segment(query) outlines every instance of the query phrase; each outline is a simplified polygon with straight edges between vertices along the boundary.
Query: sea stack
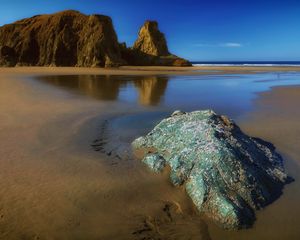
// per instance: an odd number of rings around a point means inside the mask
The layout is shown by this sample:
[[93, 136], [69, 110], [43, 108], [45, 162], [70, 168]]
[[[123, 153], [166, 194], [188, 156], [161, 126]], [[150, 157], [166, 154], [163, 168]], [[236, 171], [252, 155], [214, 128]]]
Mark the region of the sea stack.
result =
[[205, 214], [226, 229], [238, 229], [251, 226], [255, 220], [255, 210], [261, 209], [275, 200], [279, 197], [285, 184], [292, 180], [285, 173], [281, 156], [277, 153], [273, 145], [260, 139], [246, 136], [233, 121], [224, 116], [220, 116], [210, 110], [186, 113], [179, 111], [174, 112], [171, 116], [163, 120], [148, 134], [135, 140], [132, 145], [134, 149], [144, 150], [145, 155], [143, 160], [154, 172], [161, 172], [166, 166], [170, 166], [170, 177], [173, 184], [184, 186], [188, 194], [199, 211]]
[[144, 25], [141, 28], [138, 35], [138, 38], [134, 44], [133, 49], [140, 51], [140, 52], [154, 56], [166, 56], [170, 55], [167, 44], [164, 34], [159, 31], [158, 27], [158, 23], [155, 21], [146, 21]]
[[169, 52], [166, 39], [163, 33], [159, 30], [157, 21], [146, 21], [139, 31], [137, 40], [135, 42], [132, 48], [123, 48], [122, 52], [124, 57], [130, 65], [141, 65], [164, 66], [191, 66], [190, 62], [184, 59], [172, 54]]

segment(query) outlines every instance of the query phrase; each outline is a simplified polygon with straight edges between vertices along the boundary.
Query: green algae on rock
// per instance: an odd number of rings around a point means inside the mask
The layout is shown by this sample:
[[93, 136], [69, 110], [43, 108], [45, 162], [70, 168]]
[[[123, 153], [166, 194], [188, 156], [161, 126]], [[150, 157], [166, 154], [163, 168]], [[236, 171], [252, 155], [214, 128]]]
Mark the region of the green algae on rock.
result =
[[204, 213], [218, 224], [227, 229], [239, 229], [251, 226], [255, 220], [255, 215], [254, 211], [266, 206], [278, 198], [282, 192], [283, 186], [291, 180], [284, 172], [283, 162], [281, 157], [275, 150], [273, 145], [260, 139], [246, 136], [233, 121], [224, 116], [220, 116], [210, 110], [186, 113], [177, 110], [169, 117], [163, 120], [148, 134], [135, 140], [132, 144], [134, 149], [142, 149], [146, 154], [143, 160], [154, 172], [161, 172], [166, 165], [170, 165], [170, 178], [174, 185], [185, 185], [185, 189], [200, 212]]

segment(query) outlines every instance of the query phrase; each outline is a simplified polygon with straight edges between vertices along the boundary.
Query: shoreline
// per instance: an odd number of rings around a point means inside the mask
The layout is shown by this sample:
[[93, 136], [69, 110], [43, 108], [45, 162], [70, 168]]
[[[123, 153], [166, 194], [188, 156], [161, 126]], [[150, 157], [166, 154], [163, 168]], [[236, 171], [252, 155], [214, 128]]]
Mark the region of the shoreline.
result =
[[20, 75], [25, 74], [30, 76], [45, 75], [79, 75], [125, 75], [167, 75], [165, 74], [174, 75], [212, 75], [235, 74], [250, 74], [268, 72], [300, 72], [300, 67], [283, 67], [273, 66], [267, 67], [263, 66], [259, 67], [237, 66], [204, 66], [194, 67], [196, 66], [188, 67], [167, 67], [145, 66], [123, 66], [125, 67], [113, 68], [92, 68], [70, 67], [24, 67], [0, 68], [0, 74], [9, 74]]

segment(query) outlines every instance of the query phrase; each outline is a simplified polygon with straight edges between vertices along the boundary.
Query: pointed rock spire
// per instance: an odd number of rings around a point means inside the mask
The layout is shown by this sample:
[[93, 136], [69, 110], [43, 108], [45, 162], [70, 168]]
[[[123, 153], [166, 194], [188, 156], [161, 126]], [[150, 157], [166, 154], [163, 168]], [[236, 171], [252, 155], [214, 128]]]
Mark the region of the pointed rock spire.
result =
[[170, 55], [167, 44], [167, 42], [163, 33], [159, 31], [158, 27], [158, 23], [155, 21], [146, 21], [139, 31], [138, 39], [136, 41], [132, 49], [136, 49], [146, 54], [152, 55], [155, 56], [165, 56]]

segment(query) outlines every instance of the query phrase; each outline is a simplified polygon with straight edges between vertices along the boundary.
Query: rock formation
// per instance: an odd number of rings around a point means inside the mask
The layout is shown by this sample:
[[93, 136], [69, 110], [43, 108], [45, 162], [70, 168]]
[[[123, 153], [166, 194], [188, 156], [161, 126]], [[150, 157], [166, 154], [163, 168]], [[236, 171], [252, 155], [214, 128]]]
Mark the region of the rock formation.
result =
[[154, 21], [146, 21], [144, 25], [142, 27], [139, 32], [138, 38], [134, 44], [133, 49], [135, 49], [147, 54], [155, 56], [166, 56], [170, 55], [167, 45], [167, 43], [164, 34], [159, 31], [158, 27], [158, 23]]
[[2, 46], [0, 49], [0, 66], [4, 66], [9, 67], [15, 66], [17, 62], [17, 57], [16, 53], [13, 48], [6, 46]]
[[[168, 52], [164, 37], [152, 23], [148, 23], [148, 28], [143, 30], [140, 35], [144, 36], [143, 40], [139, 40], [133, 49], [129, 48], [119, 43], [110, 17], [99, 15], [92, 15], [88, 16], [76, 11], [69, 10], [54, 14], [46, 15], [40, 15], [25, 19], [0, 27], [0, 66], [67, 66], [90, 67], [111, 67], [130, 64], [137, 65], [188, 65], [185, 60], [172, 56], [166, 57]], [[150, 58], [145, 50], [149, 43], [150, 50], [154, 50], [155, 56]], [[161, 55], [163, 55], [162, 60], [159, 60]], [[140, 51], [142, 54], [137, 55]], [[134, 61], [131, 60], [133, 55]]]
[[6, 25], [0, 28], [1, 63], [8, 66], [21, 65], [54, 66], [78, 66], [82, 67], [105, 66], [116, 66], [126, 63], [121, 58], [119, 46], [115, 32], [110, 18], [105, 16], [97, 15], [87, 16], [75, 11], [66, 11], [55, 14], [35, 16], [31, 18], [21, 20], [14, 23]]
[[225, 228], [232, 229], [237, 229], [251, 226], [255, 219], [254, 211], [266, 206], [280, 196], [283, 186], [291, 180], [284, 172], [282, 158], [275, 150], [273, 145], [260, 139], [250, 137], [244, 134], [235, 123], [224, 116], [219, 116], [210, 110], [187, 113], [177, 111], [170, 117], [163, 120], [146, 136], [136, 139], [132, 144], [135, 149], [142, 149], [146, 154], [143, 160], [151, 169], [157, 172], [162, 171], [168, 164], [171, 170], [170, 177], [174, 185], [184, 185], [187, 192], [199, 211], [204, 213]]
[[123, 45], [121, 49], [123, 57], [131, 65], [139, 65], [176, 66], [191, 66], [191, 63], [186, 60], [171, 54], [168, 49], [167, 42], [163, 33], [160, 32], [158, 28], [158, 23], [155, 21], [146, 21], [139, 31], [138, 38], [135, 42], [132, 48], [127, 48]]

